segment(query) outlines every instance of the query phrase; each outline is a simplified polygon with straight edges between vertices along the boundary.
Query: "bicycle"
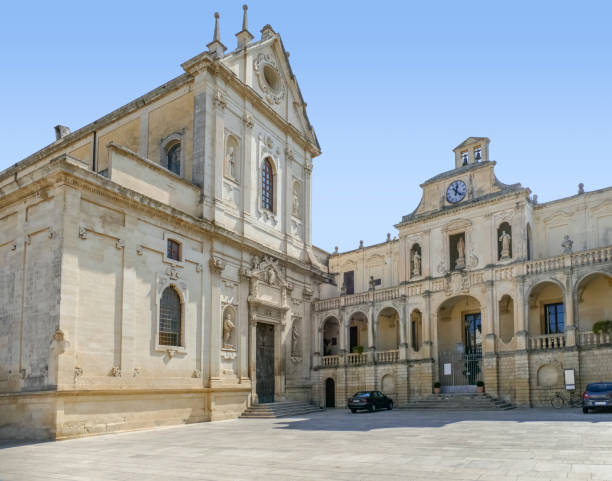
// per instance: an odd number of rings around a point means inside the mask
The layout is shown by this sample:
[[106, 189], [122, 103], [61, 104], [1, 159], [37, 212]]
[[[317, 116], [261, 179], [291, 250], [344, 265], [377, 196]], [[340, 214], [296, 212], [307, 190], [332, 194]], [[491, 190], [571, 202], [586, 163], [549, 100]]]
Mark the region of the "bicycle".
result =
[[570, 407], [582, 407], [582, 400], [580, 394], [575, 390], [566, 390], [564, 391], [558, 391], [551, 395], [550, 400], [551, 406], [556, 409], [559, 409], [565, 406]]

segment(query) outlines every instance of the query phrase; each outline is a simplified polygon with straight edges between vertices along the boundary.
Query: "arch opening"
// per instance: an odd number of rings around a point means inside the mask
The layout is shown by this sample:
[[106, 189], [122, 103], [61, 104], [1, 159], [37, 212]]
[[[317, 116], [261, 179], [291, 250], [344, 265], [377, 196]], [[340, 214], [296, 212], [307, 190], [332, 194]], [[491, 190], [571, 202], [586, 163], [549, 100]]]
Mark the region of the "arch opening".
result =
[[334, 317], [330, 317], [325, 321], [323, 329], [323, 342], [322, 351], [324, 356], [333, 355], [338, 355], [340, 347], [339, 344], [339, 339], [340, 329], [338, 320]]
[[377, 349], [381, 351], [395, 350], [399, 348], [399, 314], [393, 307], [386, 307], [380, 311], [377, 318], [378, 330]]
[[535, 336], [549, 334], [557, 334], [565, 332], [565, 316], [564, 293], [560, 285], [556, 282], [551, 280], [538, 283], [531, 290], [528, 297], [528, 331], [531, 336]]
[[597, 272], [586, 276], [579, 282], [576, 289], [577, 319], [577, 325], [581, 331], [591, 331], [596, 322], [608, 320], [612, 320], [612, 276], [606, 273]]

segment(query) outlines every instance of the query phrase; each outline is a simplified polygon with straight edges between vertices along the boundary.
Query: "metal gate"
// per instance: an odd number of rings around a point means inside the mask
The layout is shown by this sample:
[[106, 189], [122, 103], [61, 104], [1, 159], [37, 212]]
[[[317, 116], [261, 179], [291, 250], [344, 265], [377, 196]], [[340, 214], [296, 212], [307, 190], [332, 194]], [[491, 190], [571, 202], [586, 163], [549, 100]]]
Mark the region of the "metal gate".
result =
[[472, 352], [444, 352], [439, 354], [439, 377], [441, 386], [450, 386], [475, 385], [477, 381], [482, 380], [482, 353], [479, 349]]

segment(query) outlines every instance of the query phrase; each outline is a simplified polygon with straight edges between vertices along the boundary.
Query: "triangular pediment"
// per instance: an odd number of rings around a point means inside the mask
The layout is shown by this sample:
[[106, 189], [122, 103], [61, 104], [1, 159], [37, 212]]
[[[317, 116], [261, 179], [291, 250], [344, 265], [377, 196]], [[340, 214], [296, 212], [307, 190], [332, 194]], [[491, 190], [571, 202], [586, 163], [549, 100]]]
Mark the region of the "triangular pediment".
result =
[[244, 49], [239, 49], [223, 58], [223, 63], [235, 73], [237, 77], [258, 93], [262, 100], [266, 104], [292, 125], [316, 146], [320, 149], [315, 133], [309, 121], [306, 110], [306, 104], [303, 99], [299, 86], [288, 59], [289, 55], [284, 48], [280, 35], [272, 31], [270, 27], [263, 27], [268, 29], [262, 40], [249, 44], [246, 48], [246, 63], [244, 57]]

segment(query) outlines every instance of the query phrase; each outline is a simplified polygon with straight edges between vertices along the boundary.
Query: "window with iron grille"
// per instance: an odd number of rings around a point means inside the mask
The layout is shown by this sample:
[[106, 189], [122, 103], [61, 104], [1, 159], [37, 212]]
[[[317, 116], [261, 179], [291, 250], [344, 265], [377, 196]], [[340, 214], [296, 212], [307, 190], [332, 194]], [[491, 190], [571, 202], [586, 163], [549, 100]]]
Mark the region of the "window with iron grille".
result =
[[263, 163], [262, 172], [262, 208], [273, 211], [274, 189], [274, 180], [272, 166], [269, 159], [265, 159]]
[[181, 144], [177, 142], [170, 147], [167, 152], [167, 168], [172, 172], [180, 176], [180, 166], [181, 148]]
[[171, 239], [168, 239], [167, 244], [167, 258], [170, 259], [180, 261], [180, 243], [177, 242]]
[[179, 295], [173, 287], [167, 287], [162, 294], [160, 302], [159, 327], [159, 344], [166, 346], [181, 346], [181, 303]]

